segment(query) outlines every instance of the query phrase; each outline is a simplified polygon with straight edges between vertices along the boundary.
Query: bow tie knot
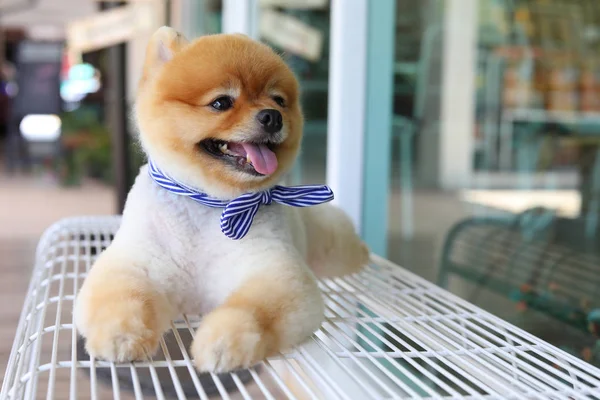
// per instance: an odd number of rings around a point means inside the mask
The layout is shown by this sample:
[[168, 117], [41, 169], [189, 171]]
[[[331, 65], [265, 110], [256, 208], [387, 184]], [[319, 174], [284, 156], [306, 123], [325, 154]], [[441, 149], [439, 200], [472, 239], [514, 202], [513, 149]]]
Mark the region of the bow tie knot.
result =
[[261, 192], [258, 193], [261, 193], [261, 203], [265, 205], [269, 205], [272, 203], [273, 197], [270, 191], [265, 191]]
[[244, 194], [230, 201], [216, 199], [176, 181], [161, 171], [156, 165], [149, 161], [149, 174], [156, 184], [173, 193], [188, 197], [202, 204], [210, 207], [223, 208], [220, 220], [220, 226], [223, 233], [228, 237], [235, 240], [242, 239], [248, 232], [260, 205], [270, 205], [274, 201], [280, 204], [296, 207], [306, 207], [321, 204], [331, 201], [334, 197], [333, 193], [330, 188], [324, 185], [308, 185], [287, 187], [283, 186], [276, 186], [265, 191]]

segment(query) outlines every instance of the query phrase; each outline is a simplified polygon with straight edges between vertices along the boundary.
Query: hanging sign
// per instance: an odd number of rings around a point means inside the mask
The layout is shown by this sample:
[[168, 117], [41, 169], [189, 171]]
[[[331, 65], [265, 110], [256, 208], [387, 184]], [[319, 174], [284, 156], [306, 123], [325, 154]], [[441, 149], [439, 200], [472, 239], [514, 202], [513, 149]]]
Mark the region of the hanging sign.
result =
[[98, 13], [93, 16], [74, 21], [67, 26], [67, 43], [71, 52], [86, 52], [96, 50], [107, 47], [130, 40], [141, 32], [146, 31], [152, 28], [153, 18], [153, 14], [152, 3], [133, 3], [128, 5]]
[[259, 30], [261, 37], [289, 52], [303, 57], [311, 61], [316, 61], [320, 59], [323, 45], [323, 35], [318, 29], [314, 28], [295, 18], [286, 14], [269, 9], [261, 10]]

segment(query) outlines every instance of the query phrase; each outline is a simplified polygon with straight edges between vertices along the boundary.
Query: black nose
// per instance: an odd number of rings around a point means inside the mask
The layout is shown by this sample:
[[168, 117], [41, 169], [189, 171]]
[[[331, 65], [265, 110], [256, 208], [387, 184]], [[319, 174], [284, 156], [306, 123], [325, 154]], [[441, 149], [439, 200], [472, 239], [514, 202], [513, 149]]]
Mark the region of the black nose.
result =
[[281, 130], [282, 126], [282, 117], [281, 113], [277, 110], [273, 109], [266, 109], [259, 112], [256, 117], [259, 122], [267, 133], [272, 134], [277, 132]]

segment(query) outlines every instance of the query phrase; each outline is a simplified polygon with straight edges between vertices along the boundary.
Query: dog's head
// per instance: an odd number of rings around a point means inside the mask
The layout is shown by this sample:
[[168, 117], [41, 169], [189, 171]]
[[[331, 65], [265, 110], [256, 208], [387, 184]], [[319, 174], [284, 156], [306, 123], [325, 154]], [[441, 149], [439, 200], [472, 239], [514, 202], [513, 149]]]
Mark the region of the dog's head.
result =
[[285, 62], [267, 46], [239, 34], [231, 35], [227, 34], [204, 36], [190, 43], [171, 28], [163, 27], [154, 34], [147, 48], [145, 64], [136, 104], [136, 116], [144, 149], [160, 168], [182, 182], [200, 189], [213, 196], [226, 198], [267, 188], [275, 184], [292, 165], [300, 147], [302, 132], [302, 118], [297, 80]]

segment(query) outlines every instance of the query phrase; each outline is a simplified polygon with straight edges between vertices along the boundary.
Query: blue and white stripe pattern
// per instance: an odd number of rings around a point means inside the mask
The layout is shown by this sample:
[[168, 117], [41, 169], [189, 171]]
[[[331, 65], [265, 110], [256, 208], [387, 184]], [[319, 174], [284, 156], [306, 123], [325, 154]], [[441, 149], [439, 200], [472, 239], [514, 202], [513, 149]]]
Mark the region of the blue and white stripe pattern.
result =
[[218, 208], [224, 208], [220, 220], [220, 226], [223, 233], [231, 239], [238, 240], [244, 237], [248, 232], [252, 224], [253, 220], [261, 205], [269, 205], [274, 201], [281, 204], [296, 207], [307, 207], [332, 201], [334, 197], [332, 190], [326, 185], [308, 185], [288, 187], [277, 186], [265, 191], [244, 194], [232, 200], [222, 200], [211, 198], [206, 194], [184, 185], [165, 174], [150, 160], [148, 170], [151, 177], [158, 185], [175, 194], [186, 196], [206, 206]]

